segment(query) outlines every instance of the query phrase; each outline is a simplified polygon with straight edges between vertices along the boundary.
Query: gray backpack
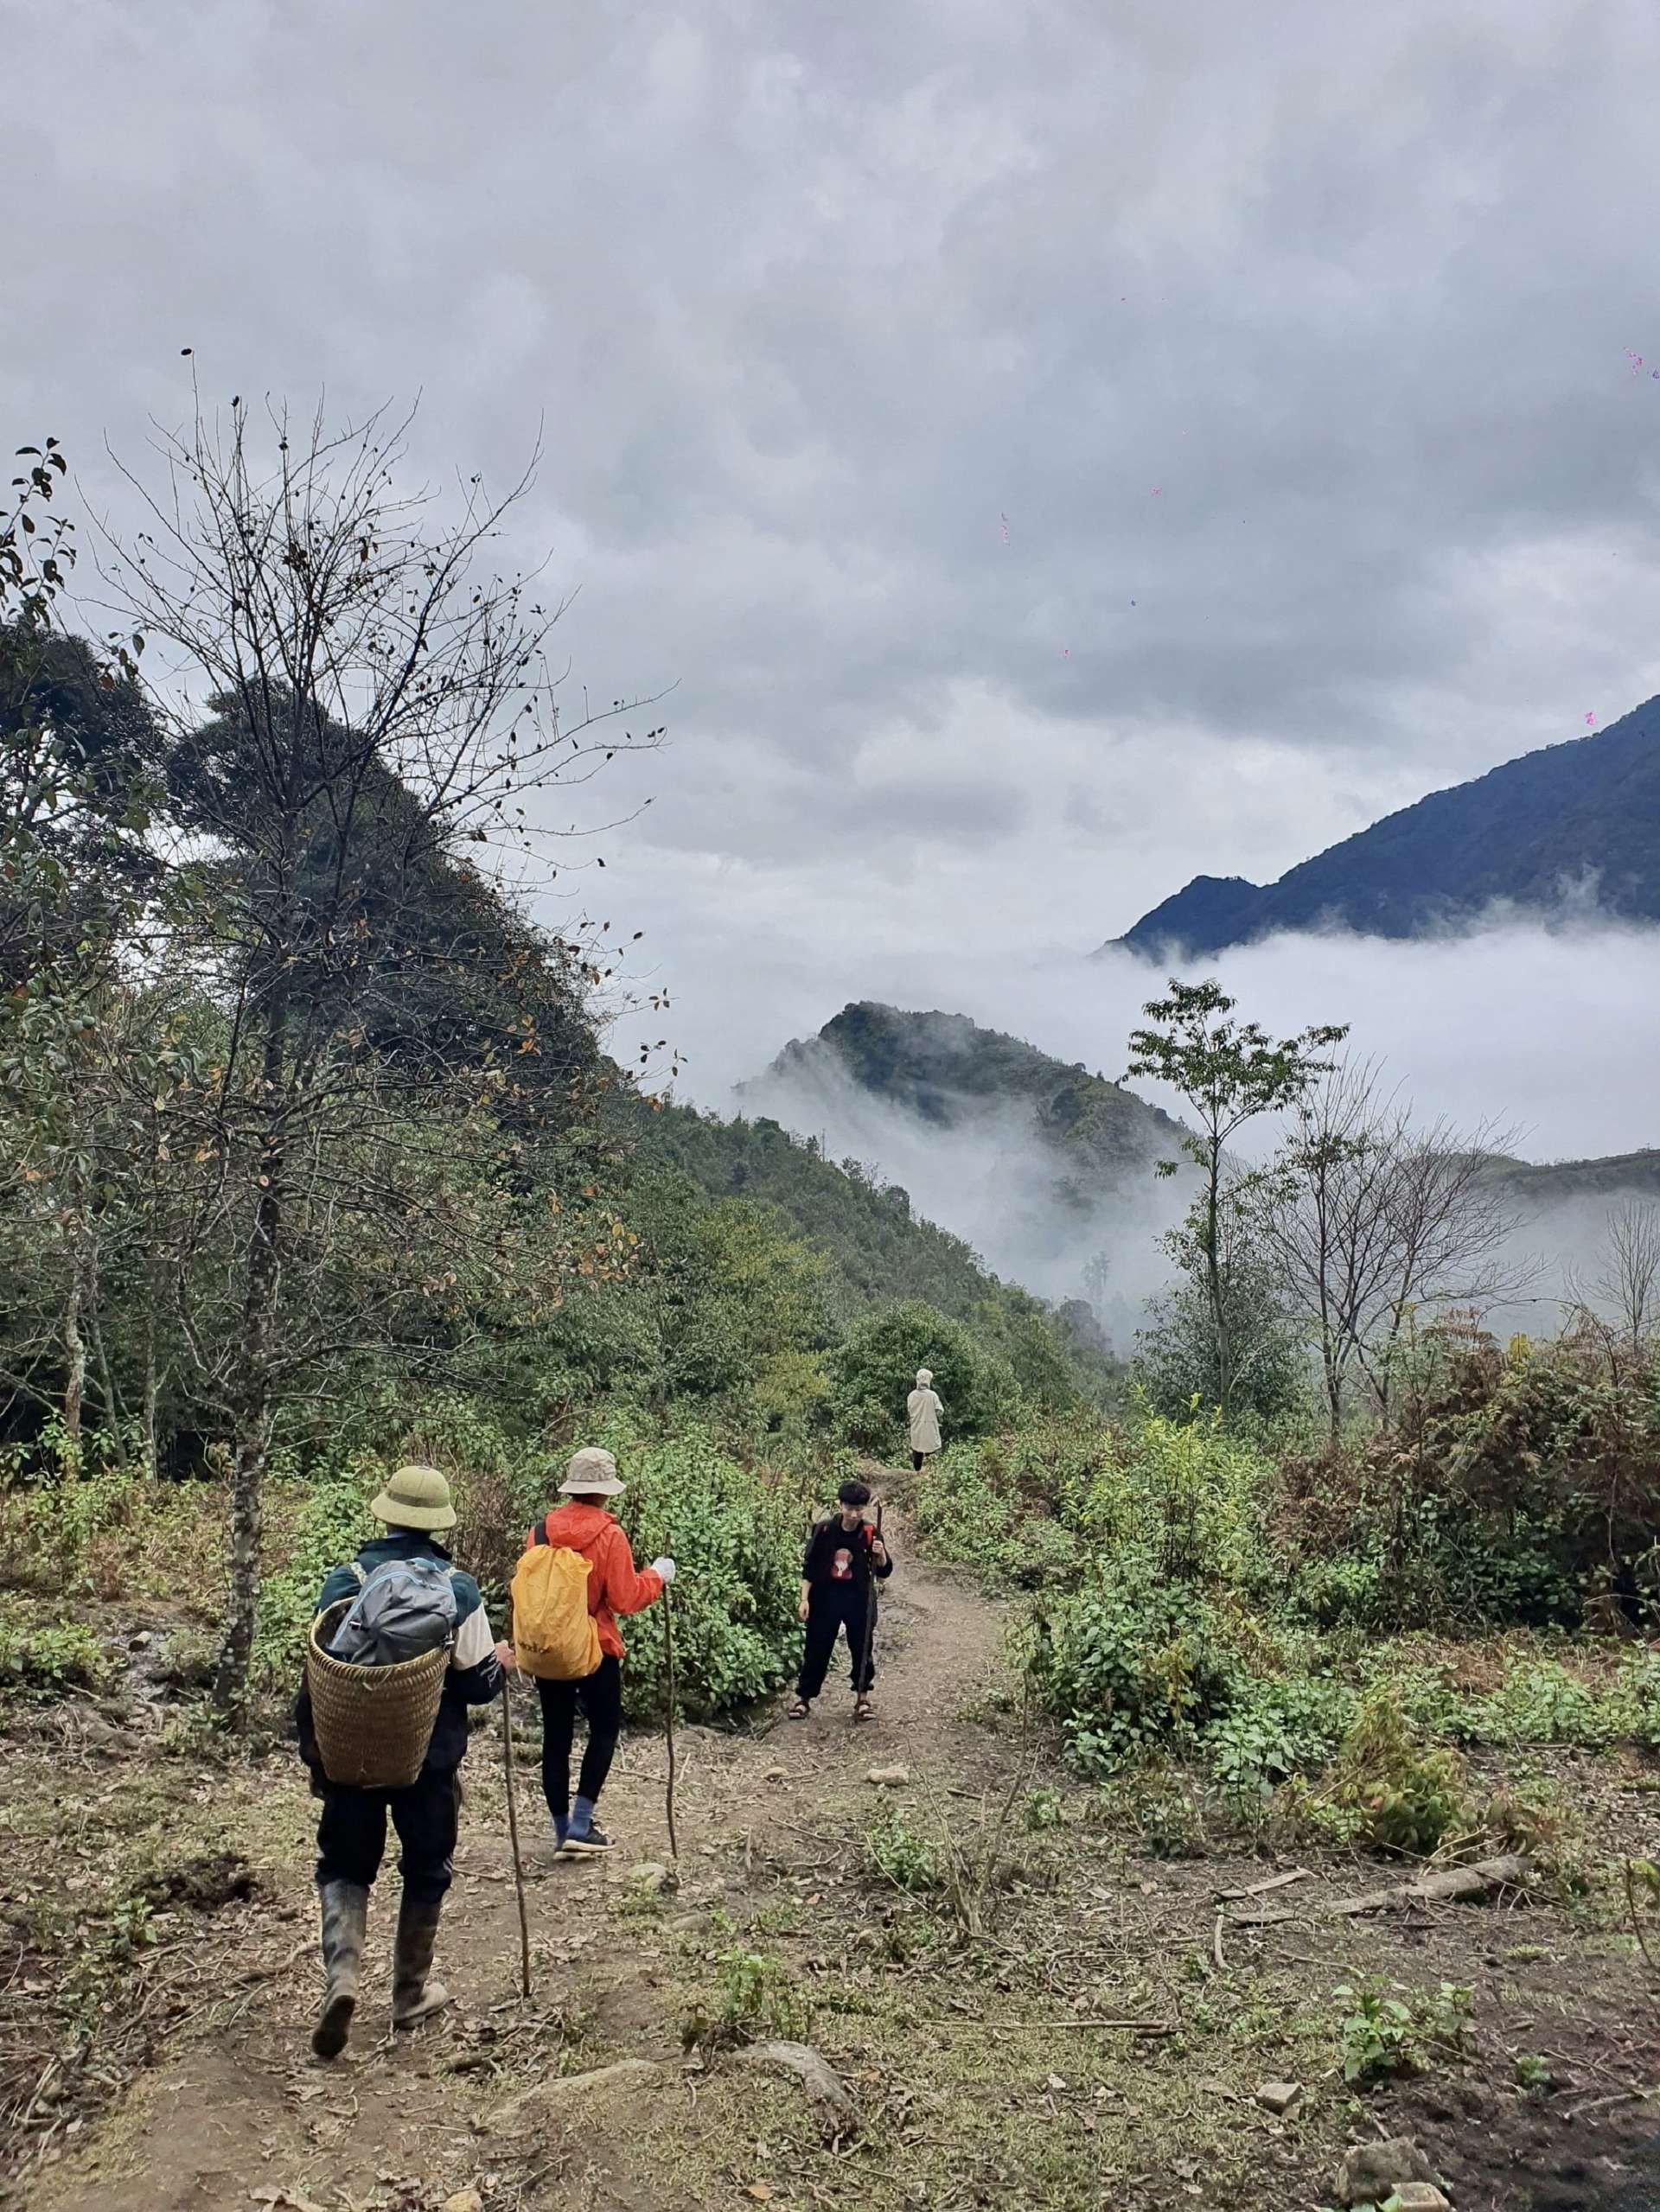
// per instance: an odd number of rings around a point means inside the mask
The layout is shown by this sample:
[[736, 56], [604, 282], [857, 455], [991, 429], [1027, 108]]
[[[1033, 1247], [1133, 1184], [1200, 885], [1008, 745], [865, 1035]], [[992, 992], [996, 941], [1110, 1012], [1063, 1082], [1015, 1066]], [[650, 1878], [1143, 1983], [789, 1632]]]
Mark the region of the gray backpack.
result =
[[329, 1647], [334, 1657], [361, 1667], [391, 1665], [415, 1659], [441, 1645], [453, 1642], [456, 1627], [456, 1604], [449, 1566], [437, 1559], [417, 1558], [386, 1562], [366, 1577], [361, 1566], [352, 1564], [362, 1588]]

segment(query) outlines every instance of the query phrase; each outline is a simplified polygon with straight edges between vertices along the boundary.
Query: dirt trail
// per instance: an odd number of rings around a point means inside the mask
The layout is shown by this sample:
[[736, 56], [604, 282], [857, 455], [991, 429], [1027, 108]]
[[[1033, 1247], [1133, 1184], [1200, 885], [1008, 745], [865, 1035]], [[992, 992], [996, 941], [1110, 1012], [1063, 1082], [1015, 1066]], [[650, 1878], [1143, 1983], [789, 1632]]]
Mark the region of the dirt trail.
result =
[[[530, 1894], [536, 1989], [529, 2005], [518, 1998], [516, 1927], [497, 1731], [476, 1736], [463, 1774], [469, 1799], [437, 1964], [456, 2005], [414, 2037], [389, 2037], [386, 1956], [399, 1885], [389, 1864], [375, 1890], [369, 1972], [353, 2046], [332, 2068], [313, 2062], [305, 2043], [319, 1982], [310, 1861], [292, 1852], [259, 1868], [261, 1897], [219, 1916], [234, 1939], [218, 1954], [223, 2000], [211, 2025], [137, 2081], [114, 2112], [35, 2177], [23, 2201], [35, 2212], [192, 2212], [252, 2202], [306, 2207], [442, 2207], [450, 2193], [481, 2187], [488, 2203], [552, 2204], [566, 2191], [516, 2171], [507, 2195], [491, 2166], [523, 2151], [495, 2143], [488, 2116], [527, 2082], [623, 2055], [678, 2058], [680, 2024], [663, 1990], [664, 1916], [629, 1911], [629, 1867], [667, 1858], [661, 1739], [626, 1738], [604, 1804], [619, 1849], [604, 1863], [555, 1860], [532, 1756], [521, 1755], [520, 1813]], [[677, 1803], [680, 1890], [665, 1908], [670, 1929], [740, 1903], [754, 1874], [775, 1882], [821, 1860], [826, 1838], [871, 1808], [870, 1768], [899, 1762], [958, 1792], [1000, 1772], [994, 1735], [961, 1710], [995, 1672], [1001, 1628], [993, 1605], [919, 1563], [903, 1514], [889, 1512], [897, 1569], [882, 1604], [874, 1719], [854, 1726], [846, 1655], [840, 1653], [820, 1704], [807, 1723], [763, 1717], [750, 1734], [682, 1731]], [[644, 2202], [611, 2164], [603, 2127], [588, 2145], [587, 2203], [621, 2207]], [[529, 1699], [521, 1688], [514, 1703], [518, 1731], [529, 1732]], [[304, 1833], [291, 1805], [277, 1827]]]

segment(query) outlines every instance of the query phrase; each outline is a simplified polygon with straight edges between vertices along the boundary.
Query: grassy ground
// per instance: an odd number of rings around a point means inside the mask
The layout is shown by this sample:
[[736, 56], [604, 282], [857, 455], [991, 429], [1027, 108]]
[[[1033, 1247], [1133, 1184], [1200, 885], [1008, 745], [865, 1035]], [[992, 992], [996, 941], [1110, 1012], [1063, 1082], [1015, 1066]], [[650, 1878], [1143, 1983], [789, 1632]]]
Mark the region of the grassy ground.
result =
[[[1179, 1773], [1088, 1789], [1060, 1770], [1052, 1742], [1015, 1708], [999, 1653], [1003, 1616], [966, 1585], [920, 1567], [905, 1541], [882, 1634], [878, 1722], [855, 1731], [834, 1685], [811, 1722], [682, 1737], [678, 1884], [660, 1894], [632, 1868], [667, 1861], [661, 1744], [634, 1737], [606, 1802], [622, 1843], [615, 1865], [571, 1867], [548, 1857], [530, 1771], [521, 1783], [534, 1937], [534, 1995], [524, 2000], [496, 1737], [482, 1733], [469, 1756], [463, 1844], [439, 1960], [456, 2005], [415, 2037], [384, 2036], [385, 1967], [378, 1956], [362, 2031], [335, 2069], [311, 2062], [304, 2041], [316, 1985], [309, 1858], [312, 1806], [290, 1752], [226, 1748], [169, 1676], [174, 1647], [199, 1665], [199, 1623], [133, 1576], [116, 1598], [10, 1590], [0, 1615], [32, 1649], [48, 1628], [84, 1628], [103, 1656], [89, 1680], [14, 1682], [0, 1710], [7, 1782], [0, 1826], [0, 2096], [11, 2200], [48, 2212], [169, 2212], [262, 2200], [354, 2212], [415, 2212], [475, 2190], [483, 2212], [578, 2202], [613, 2212], [728, 2205], [1044, 2208], [1044, 2212], [1328, 2203], [1345, 2145], [1405, 2131], [1454, 2185], [1459, 2212], [1646, 2212], [1660, 2197], [1653, 2106], [1660, 1984], [1639, 1949], [1619, 1868], [1648, 1849], [1656, 1776], [1648, 1754], [1538, 1746], [1477, 1753], [1485, 1784], [1525, 1784], [1555, 1815], [1541, 1831], [1537, 1886], [1488, 1903], [1332, 1919], [1327, 1905], [1412, 1870], [1231, 1817]], [[744, 2062], [746, 2044], [777, 2034], [811, 2041], [844, 2081], [857, 2116], [829, 2123], [795, 2082]], [[571, 2094], [559, 2082], [625, 2057], [652, 2061], [655, 2079]], [[1395, 2072], [1347, 2081], [1366, 2017]], [[1274, 2078], [1302, 2089], [1285, 2118], [1256, 2100]], [[1463, 1650], [1478, 1686], [1504, 1672], [1495, 1654]], [[1302, 1878], [1254, 1900], [1228, 1895], [1288, 1872]], [[866, 1771], [892, 1763], [910, 1778], [878, 1792]], [[395, 1887], [388, 1873], [374, 1931], [383, 1947]], [[1568, 1656], [1593, 1677], [1607, 1670], [1595, 1649]], [[516, 1722], [534, 1766], [530, 1703]]]

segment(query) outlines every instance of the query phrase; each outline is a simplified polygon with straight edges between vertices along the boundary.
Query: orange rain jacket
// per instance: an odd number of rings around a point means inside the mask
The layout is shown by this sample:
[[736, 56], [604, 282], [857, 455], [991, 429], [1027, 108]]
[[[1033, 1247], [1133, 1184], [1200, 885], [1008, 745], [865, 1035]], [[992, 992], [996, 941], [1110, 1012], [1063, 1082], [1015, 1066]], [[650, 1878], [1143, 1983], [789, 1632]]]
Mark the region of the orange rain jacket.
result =
[[[541, 1527], [548, 1545], [570, 1548], [591, 1563], [587, 1590], [589, 1611], [595, 1621], [602, 1653], [621, 1660], [623, 1649], [615, 1616], [640, 1612], [657, 1598], [663, 1588], [662, 1578], [654, 1568], [635, 1569], [628, 1536], [613, 1517], [598, 1507], [578, 1498], [547, 1513]], [[533, 1530], [527, 1537], [527, 1549], [536, 1541]]]

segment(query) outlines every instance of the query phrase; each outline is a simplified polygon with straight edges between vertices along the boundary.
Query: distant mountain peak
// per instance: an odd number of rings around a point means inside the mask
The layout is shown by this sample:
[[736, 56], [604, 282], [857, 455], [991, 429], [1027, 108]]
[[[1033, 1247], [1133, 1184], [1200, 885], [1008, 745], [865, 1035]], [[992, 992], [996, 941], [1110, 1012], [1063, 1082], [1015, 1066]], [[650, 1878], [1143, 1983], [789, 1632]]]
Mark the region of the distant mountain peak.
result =
[[1146, 914], [1111, 946], [1156, 957], [1174, 947], [1201, 958], [1280, 932], [1335, 927], [1401, 940], [1468, 927], [1494, 907], [1549, 912], [1565, 905], [1621, 919], [1660, 921], [1660, 699], [1651, 699], [1605, 730], [1516, 758], [1470, 781], [1436, 792], [1302, 863], [1267, 887], [1241, 878], [1201, 876]]

